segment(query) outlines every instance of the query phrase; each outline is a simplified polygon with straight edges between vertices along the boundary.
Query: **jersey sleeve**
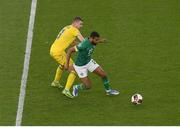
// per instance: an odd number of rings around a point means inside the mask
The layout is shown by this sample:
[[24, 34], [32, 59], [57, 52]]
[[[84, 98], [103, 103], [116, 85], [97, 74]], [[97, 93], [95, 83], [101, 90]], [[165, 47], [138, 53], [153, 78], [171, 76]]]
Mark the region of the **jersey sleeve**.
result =
[[72, 31], [73, 36], [77, 37], [79, 35], [80, 31], [78, 29], [74, 28]]

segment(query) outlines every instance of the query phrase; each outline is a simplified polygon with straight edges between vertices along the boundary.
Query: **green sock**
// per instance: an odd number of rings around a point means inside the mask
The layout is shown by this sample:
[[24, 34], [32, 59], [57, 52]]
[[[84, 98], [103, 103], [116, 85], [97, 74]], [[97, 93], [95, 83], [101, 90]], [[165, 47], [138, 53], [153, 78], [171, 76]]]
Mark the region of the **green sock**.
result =
[[77, 84], [76, 87], [80, 90], [85, 90], [86, 89], [85, 85], [81, 84]]
[[104, 86], [105, 90], [110, 90], [110, 88], [109, 81], [107, 77], [106, 77], [102, 78], [102, 79]]

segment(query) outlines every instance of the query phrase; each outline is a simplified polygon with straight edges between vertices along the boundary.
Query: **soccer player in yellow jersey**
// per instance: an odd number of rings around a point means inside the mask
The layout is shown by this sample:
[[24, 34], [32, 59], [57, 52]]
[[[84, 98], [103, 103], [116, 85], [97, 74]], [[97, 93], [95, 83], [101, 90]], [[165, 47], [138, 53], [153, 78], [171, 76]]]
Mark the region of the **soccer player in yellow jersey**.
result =
[[[56, 87], [63, 87], [59, 82], [61, 78], [64, 68], [65, 63], [66, 65], [66, 54], [65, 50], [76, 40], [74, 39], [78, 39], [83, 42], [84, 38], [81, 34], [79, 30], [83, 25], [83, 19], [82, 21], [81, 17], [75, 17], [73, 20], [72, 24], [64, 27], [59, 33], [56, 39], [52, 45], [50, 49], [50, 54], [59, 64], [59, 65], [56, 71], [55, 79], [54, 80], [51, 84], [51, 86]], [[75, 73], [74, 71], [70, 71], [70, 73], [67, 79], [66, 86], [65, 84], [65, 89], [61, 92], [65, 95], [70, 98], [74, 98], [73, 97], [69, 91], [76, 77]], [[69, 64], [71, 65], [73, 64], [73, 60], [71, 58]]]

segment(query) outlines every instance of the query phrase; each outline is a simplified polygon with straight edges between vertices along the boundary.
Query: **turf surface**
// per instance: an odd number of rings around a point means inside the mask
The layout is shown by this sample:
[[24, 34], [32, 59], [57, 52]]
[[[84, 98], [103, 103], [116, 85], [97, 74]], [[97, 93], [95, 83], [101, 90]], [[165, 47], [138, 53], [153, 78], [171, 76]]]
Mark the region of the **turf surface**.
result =
[[[180, 101], [178, 101], [180, 86], [179, 84], [180, 80], [180, 40], [179, 33], [180, 19], [179, 0], [113, 0], [50, 0], [38, 0], [34, 35], [30, 65], [29, 76], [27, 86], [27, 92], [23, 116], [23, 125], [180, 125]], [[96, 30], [109, 40], [107, 44], [97, 46], [96, 50], [93, 57], [104, 69], [107, 72], [113, 88], [120, 90], [120, 95], [116, 97], [109, 97], [105, 96], [101, 80], [93, 74], [89, 74], [92, 80], [93, 86], [91, 90], [80, 93], [79, 97], [72, 100], [65, 97], [61, 94], [61, 90], [49, 87], [58, 64], [49, 56], [49, 48], [62, 27], [71, 23], [72, 18], [77, 15], [83, 16], [84, 22], [84, 26], [81, 31], [84, 36], [88, 36], [92, 30]], [[4, 108], [13, 110], [11, 116], [8, 115], [8, 111], [0, 110], [0, 113], [4, 114], [5, 118], [0, 117], [0, 124], [11, 124], [15, 117], [19, 87], [14, 87], [9, 80], [10, 75], [20, 77], [13, 77], [17, 85], [20, 82], [21, 70], [7, 73], [4, 68], [1, 72], [1, 83], [3, 96], [8, 96], [13, 96], [13, 100], [9, 100], [9, 104]], [[137, 92], [144, 96], [144, 100], [143, 105], [135, 106], [130, 103], [131, 95]], [[11, 57], [19, 62], [11, 67], [15, 68], [22, 68], [23, 58], [23, 53], [13, 52], [20, 60], [11, 56]], [[9, 64], [1, 62], [2, 66], [11, 66], [12, 62], [6, 59]], [[64, 73], [62, 83], [65, 84], [68, 73]], [[27, 16], [24, 16], [22, 21], [26, 26]], [[26, 35], [25, 33], [18, 34], [24, 39]], [[13, 90], [15, 94], [9, 93], [9, 87]], [[0, 101], [7, 103], [6, 99], [2, 97]], [[5, 51], [0, 46], [2, 57]], [[22, 51], [24, 48], [24, 43], [20, 44]], [[14, 50], [20, 48], [16, 44]], [[8, 36], [4, 32], [3, 36]], [[26, 30], [25, 25], [22, 29]], [[77, 78], [76, 83], [80, 82]], [[12, 120], [6, 121], [8, 118]], [[14, 46], [8, 45], [12, 48]], [[27, 3], [31, 3], [25, 2], [27, 7]], [[6, 28], [10, 28], [8, 25]]]
[[31, 0], [20, 1], [22, 0], [4, 0], [6, 1], [0, 0], [0, 125], [13, 125], [15, 124], [15, 120], [18, 101], [19, 90], [22, 71], [24, 56], [24, 52], [26, 40], [26, 36], [28, 23], [29, 15], [30, 4]]

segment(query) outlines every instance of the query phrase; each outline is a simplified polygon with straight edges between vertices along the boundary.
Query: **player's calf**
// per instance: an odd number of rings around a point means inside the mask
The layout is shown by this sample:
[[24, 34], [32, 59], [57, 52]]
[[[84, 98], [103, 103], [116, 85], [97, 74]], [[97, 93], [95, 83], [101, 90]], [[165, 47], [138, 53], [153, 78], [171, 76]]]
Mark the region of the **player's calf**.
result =
[[94, 73], [102, 78], [107, 77], [107, 76], [104, 70], [99, 66], [92, 72]]

